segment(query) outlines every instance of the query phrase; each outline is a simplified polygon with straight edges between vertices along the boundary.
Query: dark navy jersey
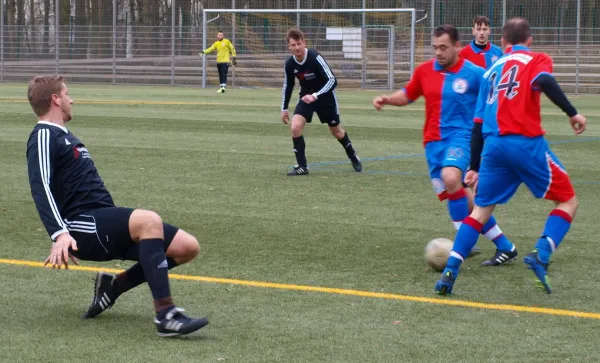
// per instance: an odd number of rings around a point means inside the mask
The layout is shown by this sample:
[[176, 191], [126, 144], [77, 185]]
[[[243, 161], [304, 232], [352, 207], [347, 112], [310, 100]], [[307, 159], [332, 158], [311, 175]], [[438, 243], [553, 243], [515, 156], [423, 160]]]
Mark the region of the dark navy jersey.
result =
[[27, 156], [29, 180], [33, 198], [40, 217], [48, 233], [53, 241], [59, 235], [67, 231], [66, 221], [81, 213], [94, 209], [114, 206], [113, 200], [106, 188], [84, 144], [64, 127], [49, 122], [41, 121], [34, 127], [27, 144]]
[[337, 81], [333, 73], [321, 54], [312, 49], [306, 49], [304, 58], [302, 62], [298, 62], [294, 56], [289, 57], [284, 66], [285, 72], [282, 94], [282, 110], [287, 110], [292, 94], [295, 82], [295, 78], [298, 78], [300, 85], [300, 97], [309, 94], [313, 94], [318, 98], [323, 95], [330, 95], [337, 85]]

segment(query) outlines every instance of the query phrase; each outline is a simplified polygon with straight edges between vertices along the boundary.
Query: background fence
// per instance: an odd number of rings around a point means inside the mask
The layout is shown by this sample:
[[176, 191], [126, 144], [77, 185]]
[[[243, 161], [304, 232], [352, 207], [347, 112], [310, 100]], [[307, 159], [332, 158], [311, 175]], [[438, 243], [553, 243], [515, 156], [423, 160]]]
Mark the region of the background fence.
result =
[[[515, 16], [527, 17], [533, 28], [535, 49], [548, 52], [554, 57], [556, 76], [568, 91], [598, 93], [600, 73], [600, 0], [313, 0], [0, 0], [0, 81], [28, 81], [33, 75], [45, 73], [62, 73], [72, 82], [92, 82], [202, 85], [201, 60], [196, 54], [202, 49], [202, 10], [212, 8], [258, 9], [271, 8], [276, 9], [417, 8], [417, 22], [415, 62], [421, 62], [430, 56], [430, 37], [432, 26], [450, 22], [460, 28], [463, 44], [471, 40], [470, 29], [472, 19], [478, 15], [488, 16], [492, 21], [492, 41], [499, 42], [499, 31], [505, 19]], [[252, 61], [244, 62], [244, 58], [267, 56], [273, 39], [289, 26], [299, 25], [312, 36], [324, 28], [334, 26], [360, 27], [365, 24], [362, 15], [317, 13], [307, 14], [251, 14], [235, 16], [229, 13], [219, 15], [207, 29], [207, 40], [213, 41], [215, 29], [223, 27], [238, 49], [240, 66], [236, 70], [235, 82], [241, 86], [272, 86], [268, 81], [263, 84], [245, 82], [245, 72], [260, 72], [269, 76], [270, 69], [261, 70], [261, 65]], [[404, 18], [390, 18], [371, 23], [378, 30], [368, 31], [390, 41], [383, 28], [391, 25], [398, 32], [392, 41], [395, 50], [393, 87], [397, 87], [409, 77], [406, 50], [408, 40], [402, 30], [411, 24]], [[344, 67], [343, 61], [334, 70], [352, 78], [356, 73]], [[210, 56], [208, 85], [216, 84]], [[376, 46], [383, 49], [383, 41], [373, 41], [373, 34], [366, 47]], [[316, 49], [327, 44], [325, 37], [318, 41], [314, 35]], [[376, 68], [379, 61], [368, 58], [364, 61]], [[279, 69], [273, 77], [280, 84], [281, 73]], [[341, 84], [355, 87], [352, 83]]]

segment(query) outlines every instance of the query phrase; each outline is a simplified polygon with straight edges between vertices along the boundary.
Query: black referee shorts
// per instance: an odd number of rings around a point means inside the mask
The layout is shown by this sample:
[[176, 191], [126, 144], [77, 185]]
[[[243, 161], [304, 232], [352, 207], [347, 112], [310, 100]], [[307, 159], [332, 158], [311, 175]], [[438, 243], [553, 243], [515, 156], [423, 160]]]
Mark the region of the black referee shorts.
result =
[[337, 100], [335, 93], [333, 93], [322, 95], [314, 102], [310, 104], [306, 104], [304, 101], [300, 100], [296, 106], [294, 113], [302, 116], [306, 119], [307, 123], [311, 123], [313, 114], [316, 112], [322, 124], [327, 124], [331, 127], [334, 127], [340, 124], [339, 110]]
[[[116, 259], [138, 261], [139, 257], [139, 245], [132, 240], [129, 230], [129, 220], [134, 209], [118, 207], [109, 207], [89, 211], [81, 214], [70, 220], [65, 220], [68, 230], [77, 243], [78, 251], [72, 251], [73, 255], [81, 260], [94, 261], [108, 261]], [[179, 228], [163, 222], [165, 249], [166, 251], [176, 234]]]

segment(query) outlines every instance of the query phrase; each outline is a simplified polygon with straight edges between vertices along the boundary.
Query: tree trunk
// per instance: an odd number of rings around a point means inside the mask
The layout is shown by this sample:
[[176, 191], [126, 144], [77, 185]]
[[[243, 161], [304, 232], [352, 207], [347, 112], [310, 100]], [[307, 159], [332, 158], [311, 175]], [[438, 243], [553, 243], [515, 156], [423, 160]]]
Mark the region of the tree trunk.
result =
[[16, 15], [15, 17], [16, 8], [14, 0], [7, 0], [5, 9], [6, 13], [6, 20], [7, 44], [5, 44], [6, 47], [5, 56], [10, 59], [14, 59], [16, 55], [16, 34], [17, 34], [15, 21]]
[[59, 49], [61, 57], [68, 58], [72, 49], [69, 43], [70, 39], [70, 33], [72, 30], [70, 26], [71, 17], [71, 6], [69, 0], [60, 0], [59, 7], [60, 5], [59, 12]]
[[44, 2], [44, 21], [43, 26], [42, 47], [42, 51], [45, 57], [46, 55], [47, 57], [49, 50], [49, 16], [50, 12], [51, 2], [50, 0], [43, 0]]
[[86, 0], [75, 0], [75, 9], [74, 28], [73, 30], [74, 34], [73, 57], [77, 59], [81, 59], [86, 57], [87, 51], [88, 27], [86, 7]]
[[16, 9], [17, 15], [16, 26], [17, 24], [16, 30], [17, 34], [16, 35], [16, 58], [21, 58], [22, 46], [25, 39], [25, 7], [24, 9], [25, 2], [22, 0], [16, 2]]

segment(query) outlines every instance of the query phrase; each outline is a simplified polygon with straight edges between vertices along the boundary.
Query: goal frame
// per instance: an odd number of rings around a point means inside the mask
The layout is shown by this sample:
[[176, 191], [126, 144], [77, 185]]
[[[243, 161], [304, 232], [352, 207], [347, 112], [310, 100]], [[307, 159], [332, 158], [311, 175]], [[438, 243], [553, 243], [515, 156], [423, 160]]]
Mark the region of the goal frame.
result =
[[[208, 18], [209, 14], [232, 13], [236, 14], [243, 13], [336, 13], [363, 13], [363, 23], [361, 27], [364, 34], [366, 32], [365, 19], [366, 13], [411, 13], [411, 19], [410, 60], [410, 72], [411, 78], [414, 71], [415, 64], [416, 18], [416, 8], [394, 8], [384, 9], [380, 8], [368, 9], [363, 8], [361, 9], [224, 9], [214, 8], [212, 9], [202, 9], [202, 43], [203, 49], [207, 49]], [[205, 53], [202, 57], [202, 88], [206, 88], [207, 78], [206, 66], [207, 64]], [[366, 60], [363, 55], [362, 74], [363, 80], [362, 84], [365, 85], [366, 71]], [[389, 77], [393, 77], [393, 66], [390, 71], [392, 73]], [[392, 42], [392, 50], [394, 46]], [[391, 85], [393, 88], [393, 81]]]

